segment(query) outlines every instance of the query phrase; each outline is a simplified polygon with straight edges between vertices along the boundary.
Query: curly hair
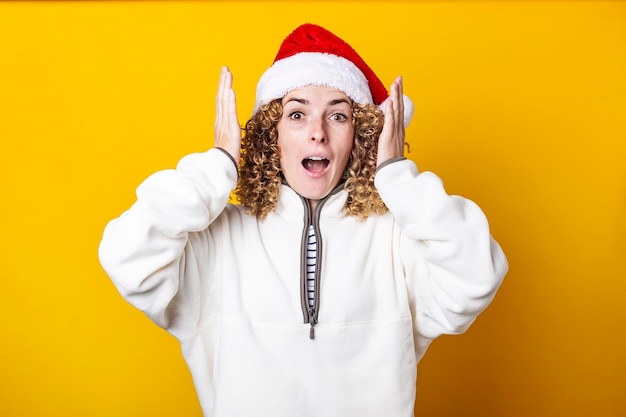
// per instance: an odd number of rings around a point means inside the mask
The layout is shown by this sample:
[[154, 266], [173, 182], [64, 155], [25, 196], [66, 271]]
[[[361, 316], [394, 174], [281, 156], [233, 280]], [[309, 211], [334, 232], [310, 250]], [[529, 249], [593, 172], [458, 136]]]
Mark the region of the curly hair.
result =
[[[276, 208], [282, 178], [279, 157], [277, 125], [282, 115], [281, 99], [277, 99], [262, 106], [245, 125], [241, 148], [241, 156], [238, 181], [235, 195], [248, 214], [264, 218]], [[364, 220], [372, 213], [384, 214], [387, 210], [374, 185], [377, 158], [378, 140], [383, 124], [383, 112], [374, 105], [363, 105], [352, 102], [351, 106], [354, 131], [353, 146], [342, 179], [348, 196], [344, 207], [348, 214]]]

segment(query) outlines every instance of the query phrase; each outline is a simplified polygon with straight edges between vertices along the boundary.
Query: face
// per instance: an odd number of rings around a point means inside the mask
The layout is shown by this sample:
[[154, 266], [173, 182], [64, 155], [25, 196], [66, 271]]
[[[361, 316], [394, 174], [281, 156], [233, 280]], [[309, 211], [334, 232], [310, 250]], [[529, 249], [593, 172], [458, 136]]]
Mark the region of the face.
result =
[[342, 91], [326, 87], [308, 86], [292, 90], [282, 99], [283, 113], [277, 127], [280, 165], [286, 180], [297, 193], [310, 200], [313, 206], [321, 199], [328, 195], [339, 183], [344, 172], [353, 144], [354, 129], [352, 123], [351, 101]]

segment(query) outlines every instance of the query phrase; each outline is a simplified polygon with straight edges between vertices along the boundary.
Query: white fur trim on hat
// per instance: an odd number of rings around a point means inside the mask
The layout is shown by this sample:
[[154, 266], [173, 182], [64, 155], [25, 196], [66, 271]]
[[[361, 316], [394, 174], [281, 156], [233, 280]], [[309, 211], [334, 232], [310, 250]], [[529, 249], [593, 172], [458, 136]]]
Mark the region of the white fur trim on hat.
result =
[[[257, 112], [260, 106], [276, 99], [284, 97], [291, 90], [309, 85], [324, 86], [338, 89], [345, 93], [350, 99], [360, 104], [374, 104], [369, 86], [365, 76], [352, 61], [332, 54], [311, 52], [297, 54], [277, 61], [263, 74], [257, 85], [256, 98], [253, 114]], [[413, 116], [414, 108], [412, 101], [404, 94], [403, 98], [404, 108], [404, 127], [408, 126]], [[389, 97], [377, 106], [384, 112]]]
[[352, 62], [339, 56], [323, 53], [300, 53], [277, 61], [262, 75], [257, 85], [256, 100], [254, 114], [261, 105], [284, 96], [293, 89], [310, 85], [314, 85], [335, 88], [342, 91], [351, 99], [360, 104], [373, 104], [372, 97], [366, 77]]

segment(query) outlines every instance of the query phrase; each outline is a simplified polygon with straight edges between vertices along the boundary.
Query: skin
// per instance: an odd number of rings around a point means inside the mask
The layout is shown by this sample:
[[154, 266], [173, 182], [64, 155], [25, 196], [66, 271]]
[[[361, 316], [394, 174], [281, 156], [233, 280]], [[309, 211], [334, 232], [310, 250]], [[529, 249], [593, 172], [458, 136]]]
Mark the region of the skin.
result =
[[[281, 167], [287, 181], [294, 190], [310, 201], [312, 208], [338, 184], [348, 159], [352, 144], [353, 132], [350, 107], [343, 92], [325, 87], [307, 86], [292, 90], [283, 99], [283, 115], [278, 125], [278, 140]], [[222, 67], [216, 100], [216, 116], [214, 128], [214, 145], [227, 151], [237, 162], [240, 158], [241, 132], [236, 107], [236, 96], [232, 85], [233, 77], [228, 67]], [[390, 159], [403, 156], [405, 136], [402, 78], [398, 76], [390, 88], [390, 96], [385, 108], [383, 129], [379, 137], [377, 163], [379, 165]], [[306, 170], [302, 161], [309, 156], [321, 156], [329, 161], [327, 166], [319, 170]]]
[[351, 101], [343, 92], [327, 87], [307, 86], [292, 90], [282, 99], [283, 114], [277, 126], [279, 154], [281, 168], [287, 182], [297, 193], [309, 200], [313, 209], [317, 202], [331, 192], [339, 182], [345, 169], [353, 143], [354, 131], [351, 120]]

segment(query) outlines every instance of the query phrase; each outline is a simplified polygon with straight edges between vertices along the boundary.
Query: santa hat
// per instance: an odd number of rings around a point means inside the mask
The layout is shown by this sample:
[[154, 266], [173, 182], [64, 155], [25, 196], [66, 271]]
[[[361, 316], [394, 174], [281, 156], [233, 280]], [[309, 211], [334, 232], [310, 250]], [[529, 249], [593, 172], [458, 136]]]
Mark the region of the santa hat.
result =
[[[325, 86], [339, 89], [354, 101], [360, 104], [374, 104], [383, 110], [390, 94], [378, 77], [350, 45], [327, 30], [319, 26], [311, 24], [304, 24], [295, 29], [282, 43], [272, 66], [266, 70], [257, 84], [255, 114], [261, 105], [286, 95], [290, 90], [309, 85]], [[404, 96], [404, 123], [407, 127], [413, 114], [413, 104], [408, 97]]]

